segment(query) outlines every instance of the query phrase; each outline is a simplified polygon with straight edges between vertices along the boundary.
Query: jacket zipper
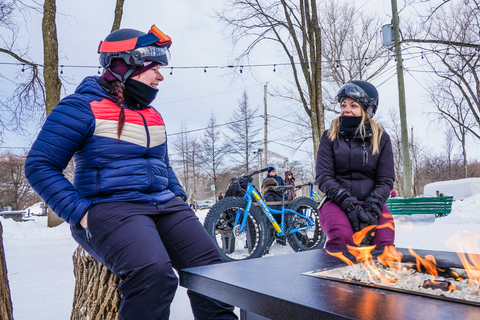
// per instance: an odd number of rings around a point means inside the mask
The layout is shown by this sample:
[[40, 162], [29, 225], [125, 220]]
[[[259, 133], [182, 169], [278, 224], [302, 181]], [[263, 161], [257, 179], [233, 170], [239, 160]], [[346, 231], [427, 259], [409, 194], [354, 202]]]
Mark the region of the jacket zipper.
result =
[[365, 166], [368, 162], [368, 153], [365, 146], [365, 141], [362, 142], [362, 146], [364, 153], [363, 162], [363, 166]]
[[141, 117], [143, 121], [147, 139], [147, 142], [145, 154], [147, 163], [147, 168], [148, 182], [149, 186], [148, 189], [152, 186], [151, 169], [151, 165], [150, 161], [147, 156], [148, 156], [149, 152], [150, 142], [150, 135], [147, 123], [145, 118], [139, 111], [138, 113]]

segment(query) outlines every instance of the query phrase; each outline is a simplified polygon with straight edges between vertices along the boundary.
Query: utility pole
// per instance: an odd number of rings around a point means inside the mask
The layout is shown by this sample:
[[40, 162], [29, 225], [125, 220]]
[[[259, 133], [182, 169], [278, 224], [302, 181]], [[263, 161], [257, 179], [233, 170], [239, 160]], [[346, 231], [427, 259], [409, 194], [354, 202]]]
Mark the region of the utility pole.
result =
[[401, 140], [404, 176], [404, 198], [412, 198], [412, 185], [409, 146], [408, 131], [406, 115], [406, 105], [405, 92], [403, 68], [403, 61], [401, 53], [399, 27], [399, 22], [397, 4], [397, 0], [391, 0], [392, 7], [393, 25], [394, 38], [396, 62], [397, 62], [397, 76], [399, 100], [401, 135]]
[[268, 137], [267, 139], [268, 130], [267, 123], [268, 125], [267, 116], [267, 84], [265, 84], [264, 87], [264, 166], [267, 167], [268, 167]]

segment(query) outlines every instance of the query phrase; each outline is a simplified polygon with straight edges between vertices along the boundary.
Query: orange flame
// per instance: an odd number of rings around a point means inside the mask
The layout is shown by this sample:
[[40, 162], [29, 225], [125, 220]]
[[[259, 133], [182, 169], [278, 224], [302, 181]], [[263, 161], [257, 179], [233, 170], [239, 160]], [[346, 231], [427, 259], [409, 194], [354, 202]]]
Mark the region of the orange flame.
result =
[[432, 255], [427, 255], [423, 258], [414, 251], [414, 250], [410, 248], [408, 249], [410, 253], [410, 254], [416, 258], [416, 263], [417, 269], [420, 273], [421, 271], [421, 266], [422, 264], [425, 268], [427, 273], [432, 275], [436, 277], [438, 277], [438, 275], [435, 257]]
[[383, 253], [378, 256], [377, 257], [378, 261], [384, 265], [384, 266], [388, 266], [393, 269], [394, 268], [399, 269], [400, 265], [403, 255], [402, 253], [397, 251], [393, 245], [390, 245], [385, 247]]
[[[394, 225], [394, 220], [392, 219], [388, 219], [385, 223], [378, 226], [377, 229], [388, 228], [395, 230]], [[390, 215], [386, 214], [381, 214], [386, 218], [390, 217]]]
[[475, 286], [475, 280], [480, 281], [480, 255], [471, 253], [464, 254], [468, 251], [473, 252], [479, 252], [478, 240], [480, 239], [480, 235], [476, 234], [472, 232], [464, 231], [465, 235], [466, 236], [462, 237], [461, 232], [457, 230], [456, 234], [447, 240], [445, 244], [446, 245], [456, 250], [459, 257], [468, 276], [469, 280], [469, 286]]
[[354, 244], [358, 246], [360, 245], [367, 234], [368, 232], [378, 226], [374, 225], [370, 225], [355, 233], [354, 232], [353, 238]]
[[326, 251], [327, 253], [340, 259], [348, 265], [351, 266], [355, 265], [348, 259], [348, 258], [344, 256], [342, 252], [331, 252], [327, 250]]

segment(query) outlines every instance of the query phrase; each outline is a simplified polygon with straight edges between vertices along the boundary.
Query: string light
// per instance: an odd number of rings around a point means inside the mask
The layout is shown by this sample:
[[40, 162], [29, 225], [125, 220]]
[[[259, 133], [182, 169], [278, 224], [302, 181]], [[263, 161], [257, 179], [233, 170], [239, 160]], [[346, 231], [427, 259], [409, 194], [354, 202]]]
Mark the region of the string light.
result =
[[239, 72], [242, 73], [243, 73], [243, 66], [240, 66], [240, 68]]
[[171, 67], [170, 75], [174, 74], [173, 73], [173, 67]]
[[[191, 66], [176, 66], [177, 69], [194, 69], [203, 68], [205, 73], [207, 72], [206, 68], [216, 68], [220, 69], [229, 68], [238, 68], [243, 71], [243, 67], [254, 68], [273, 66], [273, 72], [276, 72], [276, 65], [288, 66], [292, 65], [288, 62], [283, 63], [267, 64], [256, 64], [237, 66], [233, 65]], [[425, 48], [421, 46], [411, 46], [406, 48], [402, 48], [402, 51], [412, 49], [416, 49], [421, 50], [420, 55], [422, 59], [426, 58], [428, 54], [443, 54], [451, 56], [466, 57], [466, 56], [471, 57], [471, 52], [467, 55], [463, 53], [457, 52], [453, 53], [449, 52], [448, 46], [441, 50]], [[368, 58], [353, 58], [351, 59], [334, 60], [332, 61], [325, 60], [321, 63], [332, 63], [338, 68], [340, 68], [342, 61], [353, 61], [364, 60], [364, 66], [369, 64]], [[93, 68], [97, 69], [97, 73], [101, 74], [101, 68], [97, 65], [93, 66], [83, 65], [59, 65], [61, 69], [60, 74], [63, 74], [63, 68]], [[24, 72], [25, 70], [25, 63], [20, 62], [16, 63], [0, 62], [0, 65], [21, 65]], [[51, 65], [47, 65], [28, 63], [33, 67], [40, 67], [53, 66]], [[386, 51], [386, 53], [375, 58], [385, 58], [393, 52]], [[474, 47], [476, 53], [480, 52], [480, 47]], [[413, 53], [405, 52], [405, 54], [413, 55]], [[173, 67], [171, 67], [171, 74], [173, 74]], [[302, 64], [301, 62], [297, 62], [294, 64]], [[394, 56], [396, 62], [396, 57]]]
[[25, 64], [22, 64], [22, 68], [21, 73], [23, 76], [25, 69]]

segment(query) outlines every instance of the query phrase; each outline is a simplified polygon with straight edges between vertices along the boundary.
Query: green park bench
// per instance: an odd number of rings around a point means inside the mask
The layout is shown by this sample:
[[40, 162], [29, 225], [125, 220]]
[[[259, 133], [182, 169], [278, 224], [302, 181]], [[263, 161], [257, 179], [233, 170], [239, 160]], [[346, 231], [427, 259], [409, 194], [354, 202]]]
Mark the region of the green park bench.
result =
[[451, 212], [452, 208], [453, 196], [445, 196], [441, 197], [428, 197], [406, 198], [389, 198], [386, 203], [387, 206], [390, 210], [393, 215], [403, 215], [426, 214], [434, 214], [435, 218], [447, 216]]

